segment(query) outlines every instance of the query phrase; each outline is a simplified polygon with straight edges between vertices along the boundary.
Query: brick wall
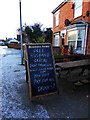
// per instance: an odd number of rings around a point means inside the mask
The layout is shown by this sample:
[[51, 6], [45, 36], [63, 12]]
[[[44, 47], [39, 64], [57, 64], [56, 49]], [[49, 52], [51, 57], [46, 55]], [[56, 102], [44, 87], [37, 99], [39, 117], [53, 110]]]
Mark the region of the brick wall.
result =
[[[59, 32], [60, 31], [64, 29], [65, 29], [65, 22], [64, 24], [65, 19], [69, 19], [69, 21], [73, 22], [77, 20], [81, 20], [81, 19], [89, 23], [90, 23], [90, 14], [88, 18], [86, 15], [86, 12], [88, 9], [90, 13], [90, 1], [88, 2], [83, 2], [83, 4], [82, 8], [83, 8], [82, 12], [82, 16], [79, 17], [74, 19], [74, 14], [73, 3], [72, 2], [68, 2], [64, 4], [59, 8], [60, 10], [59, 21], [59, 25], [57, 26], [55, 26], [55, 13], [53, 13], [53, 33]], [[90, 54], [90, 27], [89, 25], [88, 36], [87, 49], [87, 53]], [[65, 36], [65, 44], [67, 44], [67, 36]], [[54, 41], [53, 40], [52, 45], [54, 45]], [[52, 39], [54, 40], [54, 36]]]
[[55, 14], [53, 14], [53, 33], [54, 33], [61, 30], [65, 27], [64, 21], [66, 20], [64, 19], [69, 19], [71, 21], [73, 18], [73, 14], [74, 10], [72, 8], [72, 4], [74, 3], [70, 2], [67, 2], [67, 3], [63, 5], [64, 6], [60, 8], [59, 22], [59, 26], [55, 26]]

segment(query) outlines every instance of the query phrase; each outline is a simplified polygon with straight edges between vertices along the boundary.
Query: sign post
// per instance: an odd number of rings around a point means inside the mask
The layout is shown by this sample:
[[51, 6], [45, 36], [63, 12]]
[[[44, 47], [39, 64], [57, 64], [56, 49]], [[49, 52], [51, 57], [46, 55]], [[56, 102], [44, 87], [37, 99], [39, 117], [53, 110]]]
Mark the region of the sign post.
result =
[[21, 9], [21, 0], [19, 0], [20, 12], [20, 38], [21, 50], [21, 63], [23, 66], [23, 49], [22, 46], [23, 48], [22, 43], [22, 22]]

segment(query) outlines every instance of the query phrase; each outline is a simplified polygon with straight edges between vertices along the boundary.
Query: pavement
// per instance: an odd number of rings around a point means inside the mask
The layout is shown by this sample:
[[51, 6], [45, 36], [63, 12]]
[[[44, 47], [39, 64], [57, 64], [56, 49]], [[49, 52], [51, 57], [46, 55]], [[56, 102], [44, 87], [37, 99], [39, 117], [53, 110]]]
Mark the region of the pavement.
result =
[[90, 120], [90, 97], [89, 90], [90, 84], [88, 84], [78, 87], [75, 89], [73, 89], [73, 87], [72, 83], [66, 80], [58, 80], [59, 95], [57, 94], [50, 95], [38, 98], [33, 101], [34, 102], [30, 101], [29, 91], [28, 86], [26, 82], [26, 73], [25, 66], [23, 65], [21, 65], [21, 52], [20, 50], [12, 49], [5, 47], [0, 46], [0, 109], [0, 119], [3, 120], [12, 120], [17, 119], [15, 120], [21, 119], [28, 120], [35, 119], [39, 120], [40, 119], [50, 119], [55, 120], [53, 119], [63, 120], [61, 119], [68, 120], [74, 119], [76, 120], [80, 119], [80, 120], [84, 119], [86, 120]]

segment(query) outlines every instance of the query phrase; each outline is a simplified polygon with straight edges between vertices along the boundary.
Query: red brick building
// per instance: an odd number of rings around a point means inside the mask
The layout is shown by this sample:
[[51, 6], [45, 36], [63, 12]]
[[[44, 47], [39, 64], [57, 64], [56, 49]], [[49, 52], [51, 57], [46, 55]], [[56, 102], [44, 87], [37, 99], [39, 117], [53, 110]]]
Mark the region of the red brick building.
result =
[[53, 17], [53, 40], [52, 45], [55, 46], [59, 46], [68, 45], [68, 47], [73, 46], [74, 49], [76, 53], [85, 54], [90, 54], [90, 0], [64, 0], [61, 4], [52, 11]]

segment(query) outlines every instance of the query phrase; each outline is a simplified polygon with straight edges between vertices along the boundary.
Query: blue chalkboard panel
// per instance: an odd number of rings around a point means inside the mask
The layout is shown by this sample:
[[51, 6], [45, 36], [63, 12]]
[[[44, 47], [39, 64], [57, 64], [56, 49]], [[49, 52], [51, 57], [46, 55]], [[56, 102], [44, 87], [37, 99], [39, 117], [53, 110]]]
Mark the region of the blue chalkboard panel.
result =
[[27, 55], [28, 61], [27, 59], [28, 65], [29, 78], [30, 88], [30, 96], [33, 97], [41, 96], [42, 95], [46, 95], [52, 93], [57, 92], [56, 79], [55, 69], [54, 66], [53, 57], [52, 53], [51, 44], [27, 44], [26, 47], [27, 51]]

